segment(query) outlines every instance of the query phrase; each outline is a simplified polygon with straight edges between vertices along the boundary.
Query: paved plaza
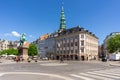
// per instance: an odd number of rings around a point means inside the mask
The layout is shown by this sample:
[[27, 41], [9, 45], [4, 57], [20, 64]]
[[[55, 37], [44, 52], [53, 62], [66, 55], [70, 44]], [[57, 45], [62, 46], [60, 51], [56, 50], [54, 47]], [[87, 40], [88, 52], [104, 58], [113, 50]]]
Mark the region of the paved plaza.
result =
[[[0, 80], [108, 80], [120, 80], [120, 67], [118, 66], [119, 62], [109, 62], [93, 61], [64, 61], [64, 63], [60, 63], [60, 61], [40, 61], [36, 63], [37, 62], [32, 61], [31, 63], [25, 62], [18, 62], [9, 61], [5, 61], [5, 63], [0, 63]], [[116, 64], [117, 63], [117, 66], [112, 64]]]

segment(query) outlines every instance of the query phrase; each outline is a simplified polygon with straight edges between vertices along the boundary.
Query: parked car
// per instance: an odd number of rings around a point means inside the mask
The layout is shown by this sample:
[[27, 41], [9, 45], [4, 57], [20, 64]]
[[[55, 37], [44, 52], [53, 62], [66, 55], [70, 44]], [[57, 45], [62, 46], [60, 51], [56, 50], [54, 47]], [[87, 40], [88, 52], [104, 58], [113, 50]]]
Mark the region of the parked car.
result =
[[42, 58], [42, 60], [49, 60], [47, 59], [49, 58], [46, 57]]
[[29, 56], [27, 59], [28, 62], [31, 62], [32, 60]]
[[34, 56], [33, 59], [36, 63], [38, 61], [38, 57], [36, 56]]
[[107, 58], [105, 57], [103, 58], [102, 59], [103, 62], [107, 62]]

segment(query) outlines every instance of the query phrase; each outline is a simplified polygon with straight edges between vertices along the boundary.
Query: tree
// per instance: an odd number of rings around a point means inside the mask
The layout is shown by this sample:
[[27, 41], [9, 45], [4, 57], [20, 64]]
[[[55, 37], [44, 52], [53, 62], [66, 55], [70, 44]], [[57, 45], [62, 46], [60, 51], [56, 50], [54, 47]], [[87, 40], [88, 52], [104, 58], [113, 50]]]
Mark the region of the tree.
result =
[[120, 35], [116, 35], [107, 40], [107, 49], [109, 53], [113, 53], [117, 51], [120, 51]]
[[13, 54], [14, 55], [18, 55], [18, 50], [16, 49], [11, 48], [7, 50], [8, 54], [9, 55]]
[[7, 54], [7, 50], [2, 50], [1, 52], [1, 56], [3, 54]]
[[9, 55], [13, 54], [14, 55], [18, 55], [18, 50], [16, 49], [11, 48], [6, 50], [1, 51], [1, 54], [5, 54]]
[[37, 46], [34, 44], [30, 44], [30, 45], [28, 49], [28, 55], [30, 56], [34, 56], [38, 54]]

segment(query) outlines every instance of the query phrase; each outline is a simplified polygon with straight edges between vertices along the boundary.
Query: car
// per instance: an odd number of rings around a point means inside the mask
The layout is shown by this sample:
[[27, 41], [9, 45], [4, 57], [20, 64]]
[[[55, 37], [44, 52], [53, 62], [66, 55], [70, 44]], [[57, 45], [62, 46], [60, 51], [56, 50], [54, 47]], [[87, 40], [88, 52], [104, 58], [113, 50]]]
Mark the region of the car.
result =
[[27, 59], [28, 62], [31, 62], [32, 60], [29, 56]]
[[42, 58], [42, 60], [49, 60], [47, 59], [49, 58], [46, 57]]
[[105, 56], [103, 59], [102, 57], [102, 62], [107, 62], [107, 60]]
[[33, 59], [36, 63], [38, 59], [38, 57], [36, 56], [34, 56]]

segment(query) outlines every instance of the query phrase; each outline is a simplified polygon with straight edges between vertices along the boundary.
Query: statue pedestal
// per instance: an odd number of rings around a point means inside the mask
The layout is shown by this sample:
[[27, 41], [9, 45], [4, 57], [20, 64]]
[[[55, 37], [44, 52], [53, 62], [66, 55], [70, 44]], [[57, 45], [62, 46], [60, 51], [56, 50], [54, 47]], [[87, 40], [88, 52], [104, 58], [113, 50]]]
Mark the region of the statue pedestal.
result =
[[27, 60], [28, 56], [28, 48], [24, 47], [18, 47], [18, 56], [20, 56], [25, 60]]
[[24, 42], [23, 46], [19, 46], [18, 49], [18, 56], [20, 56], [25, 60], [27, 60], [28, 56], [28, 54], [29, 42]]

